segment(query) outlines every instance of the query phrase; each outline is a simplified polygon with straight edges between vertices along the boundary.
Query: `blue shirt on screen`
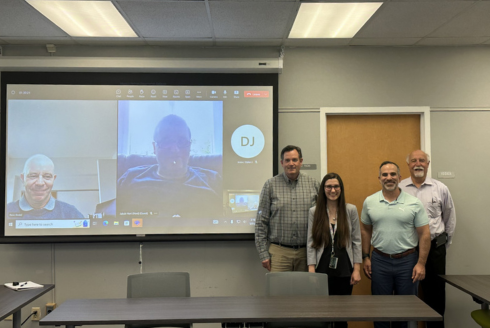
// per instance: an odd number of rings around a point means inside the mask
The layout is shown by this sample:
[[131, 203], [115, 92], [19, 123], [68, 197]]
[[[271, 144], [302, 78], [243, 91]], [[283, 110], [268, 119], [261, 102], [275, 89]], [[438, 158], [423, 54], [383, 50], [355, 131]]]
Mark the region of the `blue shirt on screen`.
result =
[[116, 205], [119, 213], [128, 212], [153, 212], [153, 215], [160, 217], [212, 218], [222, 214], [221, 177], [217, 172], [196, 167], [189, 167], [185, 177], [178, 179], [165, 179], [158, 175], [158, 164], [135, 167], [130, 169], [122, 175], [118, 182]]
[[41, 209], [33, 209], [23, 195], [20, 200], [7, 204], [7, 217], [27, 220], [30, 219], [67, 219], [84, 218], [83, 214], [74, 206], [51, 197], [46, 206]]

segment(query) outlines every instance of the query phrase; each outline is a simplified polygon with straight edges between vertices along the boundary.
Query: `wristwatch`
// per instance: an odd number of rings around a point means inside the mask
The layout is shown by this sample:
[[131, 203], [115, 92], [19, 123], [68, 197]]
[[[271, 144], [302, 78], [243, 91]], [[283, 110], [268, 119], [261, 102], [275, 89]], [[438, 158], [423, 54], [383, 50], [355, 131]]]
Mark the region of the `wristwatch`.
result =
[[363, 261], [365, 258], [370, 258], [370, 254], [368, 253], [363, 253], [362, 256]]

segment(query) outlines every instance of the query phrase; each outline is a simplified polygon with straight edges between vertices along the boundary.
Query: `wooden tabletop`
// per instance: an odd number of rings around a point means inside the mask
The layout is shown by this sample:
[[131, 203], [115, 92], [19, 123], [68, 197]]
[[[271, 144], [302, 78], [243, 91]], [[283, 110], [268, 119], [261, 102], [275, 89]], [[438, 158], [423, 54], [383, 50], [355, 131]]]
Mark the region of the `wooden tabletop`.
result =
[[234, 322], [335, 321], [439, 321], [443, 318], [415, 296], [387, 296], [356, 295], [348, 296], [246, 297], [200, 297], [176, 298], [95, 299], [68, 300], [40, 321], [40, 325], [90, 325], [123, 324], [176, 324], [199, 323]]
[[4, 285], [0, 285], [0, 321], [12, 314], [26, 305], [44, 294], [53, 289], [55, 285], [51, 284], [45, 284], [43, 288], [39, 288], [20, 291], [16, 291], [6, 287]]
[[490, 303], [490, 275], [441, 275], [440, 277], [448, 283], [453, 286], [463, 291], [480, 300], [485, 303]]

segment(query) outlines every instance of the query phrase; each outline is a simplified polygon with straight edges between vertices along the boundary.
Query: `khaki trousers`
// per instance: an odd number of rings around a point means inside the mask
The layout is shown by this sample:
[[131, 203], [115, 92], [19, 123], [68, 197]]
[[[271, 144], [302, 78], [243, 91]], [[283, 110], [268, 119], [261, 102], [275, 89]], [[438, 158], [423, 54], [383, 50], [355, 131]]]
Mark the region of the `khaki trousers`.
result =
[[307, 262], [306, 247], [295, 249], [281, 246], [273, 244], [270, 244], [269, 251], [271, 258], [271, 272], [299, 271], [307, 272]]

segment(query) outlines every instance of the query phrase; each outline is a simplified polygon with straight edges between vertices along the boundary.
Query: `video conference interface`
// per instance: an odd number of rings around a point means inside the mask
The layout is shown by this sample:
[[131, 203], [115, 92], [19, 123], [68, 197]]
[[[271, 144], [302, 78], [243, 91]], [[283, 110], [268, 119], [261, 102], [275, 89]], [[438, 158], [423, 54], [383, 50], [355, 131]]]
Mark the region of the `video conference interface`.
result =
[[253, 233], [260, 192], [264, 182], [272, 176], [273, 148], [273, 86], [235, 86], [29, 85], [7, 85], [6, 144], [5, 236], [191, 234], [214, 233]]

